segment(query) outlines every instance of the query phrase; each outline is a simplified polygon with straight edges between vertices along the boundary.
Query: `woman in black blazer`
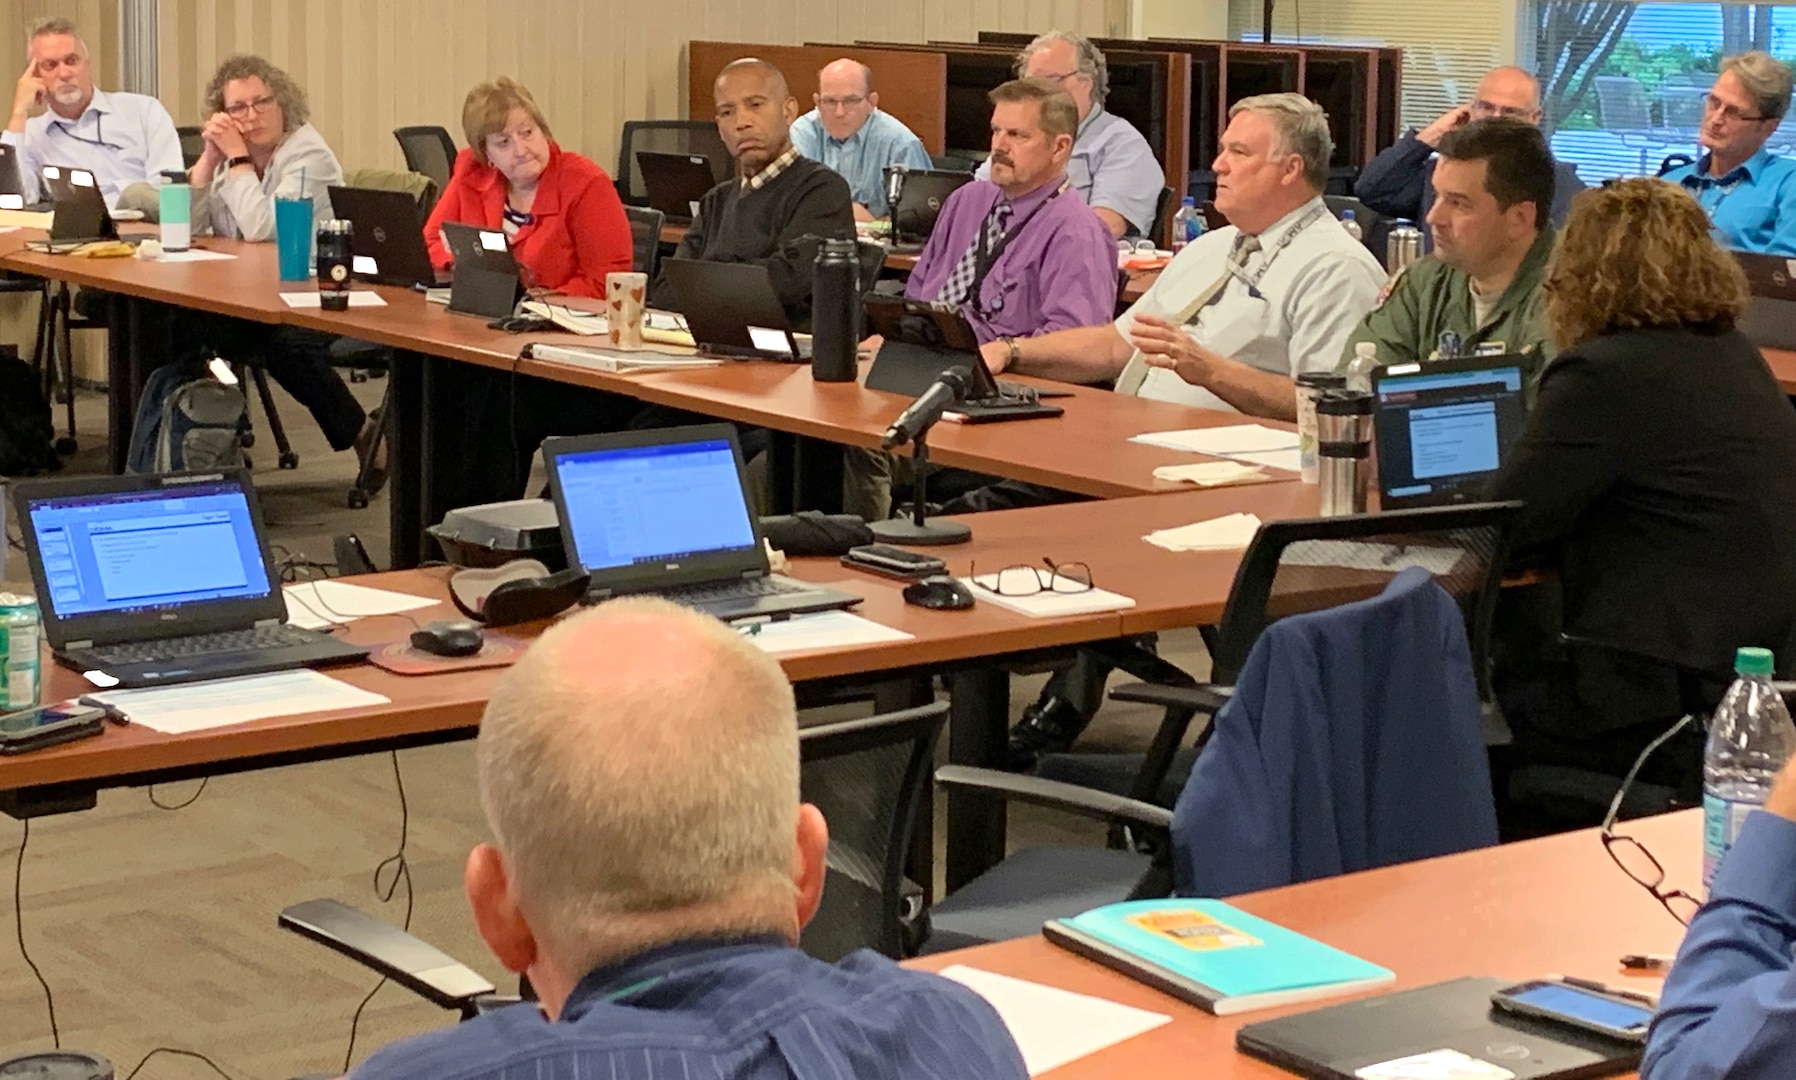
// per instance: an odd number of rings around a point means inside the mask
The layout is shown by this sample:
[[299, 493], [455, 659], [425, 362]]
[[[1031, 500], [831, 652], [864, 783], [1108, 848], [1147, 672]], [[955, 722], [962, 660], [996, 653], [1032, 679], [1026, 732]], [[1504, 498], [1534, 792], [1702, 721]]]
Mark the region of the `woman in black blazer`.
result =
[[[1641, 749], [1682, 713], [1676, 670], [1727, 674], [1737, 646], [1769, 646], [1787, 671], [1796, 621], [1796, 413], [1754, 346], [1734, 328], [1747, 302], [1747, 284], [1737, 262], [1713, 241], [1706, 213], [1685, 190], [1656, 180], [1638, 178], [1579, 193], [1549, 269], [1547, 309], [1558, 356], [1544, 371], [1528, 426], [1493, 486], [1494, 498], [1523, 500], [1516, 538], [1518, 554], [1557, 570], [1559, 604], [1528, 604], [1533, 633], [1517, 633], [1516, 604], [1507, 612], [1495, 682], [1520, 762], [1575, 765], [1621, 776]], [[1692, 794], [1700, 781], [1700, 736], [1664, 748], [1652, 772]], [[1725, 683], [1711, 679], [1704, 690], [1712, 705]], [[1596, 644], [1561, 644], [1560, 631]]]

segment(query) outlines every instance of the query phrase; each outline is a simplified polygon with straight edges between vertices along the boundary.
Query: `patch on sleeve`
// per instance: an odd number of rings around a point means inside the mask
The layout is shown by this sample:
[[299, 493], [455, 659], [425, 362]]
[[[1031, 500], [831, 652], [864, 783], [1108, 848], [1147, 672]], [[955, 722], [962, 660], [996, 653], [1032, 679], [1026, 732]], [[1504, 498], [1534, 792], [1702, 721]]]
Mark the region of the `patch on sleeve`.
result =
[[1409, 267], [1405, 266], [1395, 274], [1391, 275], [1379, 292], [1373, 307], [1374, 311], [1381, 309], [1385, 303], [1393, 293]]

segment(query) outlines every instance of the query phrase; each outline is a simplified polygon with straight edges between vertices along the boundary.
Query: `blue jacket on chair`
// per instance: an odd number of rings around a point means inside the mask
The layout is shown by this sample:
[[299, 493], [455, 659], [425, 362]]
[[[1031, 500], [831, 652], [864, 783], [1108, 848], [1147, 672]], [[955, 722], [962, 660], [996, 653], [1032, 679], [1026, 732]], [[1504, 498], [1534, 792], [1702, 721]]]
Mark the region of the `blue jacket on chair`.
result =
[[1276, 621], [1262, 632], [1176, 804], [1173, 831], [1175, 886], [1179, 895], [1221, 897], [1496, 844], [1498, 835], [1476, 686], [1461, 612], [1425, 569], [1414, 566], [1397, 575], [1378, 597]]

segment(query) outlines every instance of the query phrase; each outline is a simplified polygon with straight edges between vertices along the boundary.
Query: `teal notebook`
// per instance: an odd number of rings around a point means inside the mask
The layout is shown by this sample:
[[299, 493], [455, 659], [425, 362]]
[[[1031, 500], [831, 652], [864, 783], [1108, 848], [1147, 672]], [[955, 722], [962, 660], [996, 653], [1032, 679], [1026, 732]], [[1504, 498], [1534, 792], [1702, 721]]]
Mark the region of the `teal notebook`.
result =
[[1048, 921], [1043, 935], [1059, 946], [1113, 968], [1218, 1015], [1343, 995], [1394, 982], [1393, 972], [1215, 900], [1165, 899], [1132, 901], [1108, 905], [1068, 919]]

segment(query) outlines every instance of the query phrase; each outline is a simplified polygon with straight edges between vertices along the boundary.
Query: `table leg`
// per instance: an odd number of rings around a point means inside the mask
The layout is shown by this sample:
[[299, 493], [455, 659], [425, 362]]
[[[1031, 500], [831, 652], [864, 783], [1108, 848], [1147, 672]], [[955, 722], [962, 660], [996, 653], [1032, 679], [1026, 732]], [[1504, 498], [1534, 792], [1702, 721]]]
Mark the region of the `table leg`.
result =
[[[950, 675], [949, 763], [991, 768], [1003, 767], [1009, 715], [1009, 673], [995, 668], [978, 668]], [[945, 889], [951, 893], [1003, 859], [1006, 841], [1006, 807], [1001, 800], [969, 793], [949, 792]]]
[[425, 444], [425, 358], [418, 353], [400, 350], [394, 353], [389, 373], [390, 384], [388, 408], [392, 410], [389, 449], [389, 556], [391, 569], [413, 568], [422, 561], [424, 514], [423, 508], [424, 476], [423, 448]]
[[797, 437], [796, 442], [796, 475], [794, 479], [794, 499], [798, 509], [835, 513], [842, 512], [843, 464], [843, 447], [838, 444], [810, 437]]
[[775, 515], [791, 514], [796, 510], [796, 483], [798, 447], [798, 436], [788, 433], [770, 430], [766, 453], [767, 465], [766, 476], [769, 502], [768, 513]]
[[111, 471], [121, 475], [125, 470], [137, 403], [148, 374], [144, 369], [144, 345], [141, 338], [145, 331], [143, 302], [124, 294], [111, 293], [107, 322], [108, 372], [108, 452]]

